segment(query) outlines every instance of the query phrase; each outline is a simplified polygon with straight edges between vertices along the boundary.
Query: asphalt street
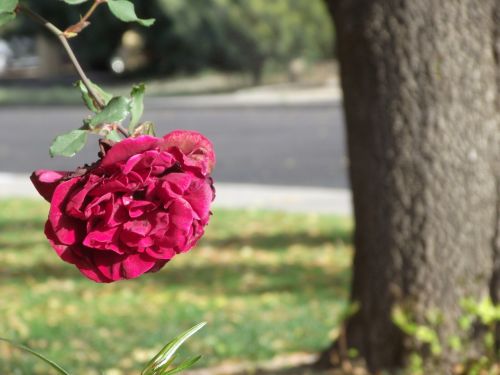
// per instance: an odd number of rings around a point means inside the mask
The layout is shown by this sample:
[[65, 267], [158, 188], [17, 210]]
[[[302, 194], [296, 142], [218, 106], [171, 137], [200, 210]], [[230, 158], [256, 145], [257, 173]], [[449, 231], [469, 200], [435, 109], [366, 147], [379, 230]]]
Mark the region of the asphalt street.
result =
[[[214, 176], [220, 182], [278, 185], [347, 188], [346, 164], [342, 110], [340, 104], [326, 104], [290, 106], [189, 108], [168, 108], [157, 104], [147, 107], [144, 119], [154, 121], [159, 136], [175, 129], [189, 129], [201, 131], [214, 141], [218, 162]], [[55, 107], [0, 107], [0, 172], [27, 173], [39, 168], [65, 170], [72, 170], [78, 165], [94, 161], [97, 153], [97, 138], [91, 138], [88, 146], [75, 158], [49, 158], [48, 147], [56, 135], [79, 127], [83, 118], [89, 114], [81, 107]]]

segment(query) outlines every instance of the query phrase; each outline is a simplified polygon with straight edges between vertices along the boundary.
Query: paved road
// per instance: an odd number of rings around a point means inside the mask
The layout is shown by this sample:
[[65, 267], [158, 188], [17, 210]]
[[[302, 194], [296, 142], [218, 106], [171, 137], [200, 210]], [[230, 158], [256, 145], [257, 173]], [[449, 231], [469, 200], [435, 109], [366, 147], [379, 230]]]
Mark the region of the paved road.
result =
[[[325, 104], [297, 106], [208, 108], [164, 108], [156, 103], [147, 110], [147, 119], [155, 122], [160, 135], [177, 128], [199, 130], [211, 138], [215, 143], [218, 159], [215, 177], [222, 182], [347, 188], [347, 181], [345, 171], [346, 164], [342, 113], [339, 105]], [[81, 153], [78, 159], [50, 158], [47, 150], [53, 137], [59, 133], [78, 127], [85, 113], [84, 109], [69, 107], [15, 107], [0, 109], [0, 172], [27, 173], [37, 168], [72, 169], [78, 164], [93, 161], [97, 152], [94, 142]]]

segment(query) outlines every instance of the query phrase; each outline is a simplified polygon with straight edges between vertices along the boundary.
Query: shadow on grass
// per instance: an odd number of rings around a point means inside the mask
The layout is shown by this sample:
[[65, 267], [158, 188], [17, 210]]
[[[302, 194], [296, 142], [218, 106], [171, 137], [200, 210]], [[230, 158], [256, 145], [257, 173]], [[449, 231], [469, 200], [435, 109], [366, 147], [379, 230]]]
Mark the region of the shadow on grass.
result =
[[9, 232], [22, 232], [28, 230], [43, 230], [46, 220], [47, 219], [10, 219], [8, 220], [0, 220], [0, 233]]
[[[339, 369], [330, 369], [326, 370], [318, 368], [315, 364], [316, 360], [316, 355], [310, 355], [302, 353], [286, 354], [271, 360], [266, 363], [248, 364], [248, 363], [224, 365], [224, 364], [210, 368], [204, 368], [187, 371], [186, 375], [209, 375], [213, 374], [238, 375], [347, 375]], [[274, 363], [277, 359], [279, 363]], [[364, 372], [359, 375], [366, 374]]]
[[[144, 277], [138, 282], [154, 287], [158, 285], [168, 285], [174, 288], [192, 287], [201, 292], [210, 293], [224, 293], [229, 295], [254, 294], [273, 292], [295, 292], [299, 290], [315, 293], [323, 291], [345, 294], [350, 277], [350, 270], [346, 268], [326, 269], [296, 262], [285, 261], [274, 264], [264, 264], [250, 257], [243, 263], [218, 263], [216, 259], [201, 265], [196, 263], [173, 267], [168, 265], [158, 273]], [[225, 238], [215, 238], [205, 237], [201, 244], [217, 249], [229, 248], [237, 252], [243, 245], [265, 250], [284, 250], [293, 245], [298, 245], [308, 247], [307, 251], [314, 251], [314, 248], [325, 244], [341, 242], [345, 244], [351, 244], [351, 231], [340, 228], [333, 228], [329, 234], [320, 233], [316, 235], [305, 231], [267, 235], [258, 233], [248, 237], [237, 236], [233, 235]], [[49, 245], [38, 237], [43, 230], [45, 219], [17, 219], [12, 221], [0, 221], [0, 235], [7, 232], [19, 234], [15, 239], [0, 238], [0, 251], [15, 252], [19, 251], [26, 252], [36, 247], [46, 247], [47, 257], [56, 257]], [[21, 282], [28, 279], [42, 282], [48, 278], [71, 279], [77, 280], [83, 278], [73, 265], [60, 262], [45, 261], [41, 259], [33, 264], [22, 264], [11, 266], [0, 273], [0, 279], [4, 282]], [[196, 250], [189, 254], [181, 255], [196, 257]], [[214, 258], [218, 255], [214, 250]]]
[[265, 249], [284, 249], [292, 245], [317, 246], [323, 245], [327, 243], [335, 243], [352, 244], [352, 236], [350, 231], [339, 229], [333, 229], [330, 234], [311, 235], [310, 233], [306, 232], [281, 233], [272, 235], [267, 235], [257, 234], [250, 237], [233, 236], [228, 238], [218, 239], [208, 239], [203, 242], [204, 244], [211, 245], [215, 247], [235, 247], [248, 246]]
[[[156, 287], [167, 285], [171, 288], [191, 288], [200, 293], [223, 293], [227, 295], [278, 293], [286, 292], [295, 293], [300, 290], [304, 292], [317, 294], [323, 291], [345, 295], [350, 277], [350, 269], [339, 269], [334, 272], [326, 272], [322, 269], [317, 267], [294, 264], [288, 264], [273, 266], [259, 264], [242, 265], [208, 264], [200, 266], [171, 267], [167, 266], [156, 274], [143, 277], [139, 282], [145, 286]], [[2, 283], [6, 282], [21, 283], [25, 280], [44, 282], [48, 277], [60, 279], [82, 279], [81, 275], [72, 265], [63, 263], [57, 264], [38, 262], [32, 265], [13, 267], [2, 271], [0, 278]]]

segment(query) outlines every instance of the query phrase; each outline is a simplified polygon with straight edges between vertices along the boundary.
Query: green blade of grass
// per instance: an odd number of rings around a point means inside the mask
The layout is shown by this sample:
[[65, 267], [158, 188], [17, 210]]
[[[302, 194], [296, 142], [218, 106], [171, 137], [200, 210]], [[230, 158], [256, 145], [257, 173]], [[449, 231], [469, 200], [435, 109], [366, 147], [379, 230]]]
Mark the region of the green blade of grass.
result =
[[147, 365], [141, 374], [145, 375], [150, 374], [152, 370], [154, 372], [158, 369], [166, 364], [170, 363], [170, 360], [183, 343], [201, 329], [208, 323], [202, 322], [183, 333], [165, 345], [165, 346]]
[[57, 364], [49, 359], [29, 348], [23, 345], [17, 343], [8, 339], [0, 337], [0, 341], [6, 342], [10, 345], [28, 353], [40, 359], [53, 368], [60, 374], [65, 375], [70, 375], [70, 374]]
[[200, 355], [185, 361], [182, 363], [177, 367], [169, 371], [168, 370], [163, 374], [166, 375], [172, 375], [177, 374], [191, 367], [203, 357]]

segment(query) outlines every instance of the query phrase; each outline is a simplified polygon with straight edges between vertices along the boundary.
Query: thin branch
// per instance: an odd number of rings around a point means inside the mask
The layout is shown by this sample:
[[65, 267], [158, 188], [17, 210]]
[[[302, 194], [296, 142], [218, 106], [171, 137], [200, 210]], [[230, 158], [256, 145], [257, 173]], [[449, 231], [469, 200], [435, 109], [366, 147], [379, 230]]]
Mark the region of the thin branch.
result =
[[86, 13], [81, 19], [79, 22], [67, 28], [64, 32], [66, 38], [71, 38], [76, 36], [85, 28], [90, 24], [89, 20], [90, 18], [99, 6], [100, 5], [106, 2], [108, 0], [94, 0], [94, 2], [90, 8]]
[[66, 38], [63, 34], [59, 34], [58, 37], [61, 43], [65, 49], [76, 70], [82, 81], [87, 88], [88, 91], [92, 96], [96, 103], [98, 107], [102, 108], [106, 105], [103, 100], [95, 90], [91, 82], [86, 75], [78, 61]]
[[129, 137], [129, 135], [128, 131], [121, 126], [122, 125], [116, 124], [115, 123], [115, 127], [118, 132], [122, 134], [125, 138]]
[[18, 5], [17, 10], [18, 12], [22, 12], [24, 13], [36, 22], [45, 27], [58, 38], [61, 43], [66, 51], [71, 61], [82, 81], [86, 87], [88, 91], [95, 101], [98, 107], [103, 108], [105, 104], [102, 98], [98, 95], [91, 82], [83, 70], [70, 46], [68, 41], [63, 31], [62, 31], [54, 25], [27, 7], [23, 5]]

